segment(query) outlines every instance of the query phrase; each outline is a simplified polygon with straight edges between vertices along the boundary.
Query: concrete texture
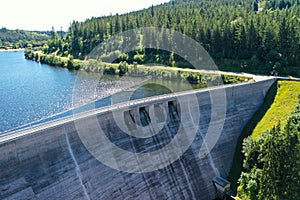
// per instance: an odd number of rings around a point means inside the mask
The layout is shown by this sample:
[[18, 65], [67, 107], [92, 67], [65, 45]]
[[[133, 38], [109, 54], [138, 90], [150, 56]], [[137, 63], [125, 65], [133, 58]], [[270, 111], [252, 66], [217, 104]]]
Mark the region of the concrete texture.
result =
[[[226, 94], [226, 115], [224, 127], [220, 136], [210, 155], [200, 158], [199, 151], [202, 145], [210, 124], [222, 123], [211, 119], [217, 119], [218, 113], [212, 113], [211, 99], [209, 91], [197, 91], [198, 104], [197, 106], [200, 111], [198, 130], [190, 146], [179, 159], [164, 168], [144, 173], [130, 173], [113, 169], [100, 162], [91, 154], [83, 143], [78, 132], [78, 124], [76, 120], [86, 125], [87, 133], [92, 134], [96, 126], [91, 117], [81, 117], [61, 120], [55, 123], [39, 126], [33, 129], [16, 132], [12, 135], [0, 137], [0, 199], [113, 199], [214, 199], [216, 194], [211, 181], [217, 172], [226, 177], [230, 169], [238, 137], [243, 128], [253, 115], [260, 107], [268, 90], [275, 80], [271, 79], [262, 81], [224, 87]], [[168, 97], [133, 105], [126, 111], [119, 107], [112, 112], [108, 110], [98, 113], [96, 119], [108, 138], [117, 146], [129, 152], [138, 153], [152, 152], [162, 148], [171, 142], [180, 128], [181, 115], [193, 114], [180, 109], [180, 106], [175, 97]], [[137, 126], [146, 127], [149, 123], [154, 121], [159, 125], [165, 121], [159, 133], [149, 138], [138, 138], [126, 135], [120, 128], [113, 115], [117, 113], [124, 118], [124, 123], [128, 130], [135, 131]], [[183, 132], [187, 134], [192, 123], [184, 127]], [[154, 106], [154, 117], [149, 111], [150, 106]], [[117, 161], [119, 155], [114, 155]], [[152, 165], [151, 161], [145, 164]], [[107, 156], [105, 151], [102, 156]], [[155, 127], [150, 128], [152, 132]]]

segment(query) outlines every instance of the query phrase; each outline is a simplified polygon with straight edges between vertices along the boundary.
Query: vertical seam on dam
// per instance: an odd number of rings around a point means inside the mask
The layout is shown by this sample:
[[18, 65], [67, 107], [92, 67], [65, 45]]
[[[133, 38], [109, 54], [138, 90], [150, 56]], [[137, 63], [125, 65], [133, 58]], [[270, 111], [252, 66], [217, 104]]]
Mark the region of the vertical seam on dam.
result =
[[65, 136], [66, 134], [66, 140], [68, 149], [75, 166], [75, 168], [76, 176], [77, 176], [79, 180], [85, 196], [87, 200], [90, 200], [90, 198], [87, 192], [82, 180], [82, 176], [80, 168], [75, 157], [72, 149], [70, 144], [68, 135], [66, 132]]

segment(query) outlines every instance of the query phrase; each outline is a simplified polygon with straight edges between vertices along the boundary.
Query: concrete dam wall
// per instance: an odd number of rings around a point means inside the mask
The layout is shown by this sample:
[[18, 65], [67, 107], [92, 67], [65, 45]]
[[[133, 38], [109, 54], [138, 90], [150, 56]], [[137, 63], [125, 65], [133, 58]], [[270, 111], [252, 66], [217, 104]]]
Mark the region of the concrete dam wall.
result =
[[[226, 176], [229, 172], [232, 162], [237, 140], [243, 128], [253, 115], [260, 107], [267, 92], [275, 80], [271, 79], [253, 83], [248, 83], [186, 93], [178, 96], [168, 96], [137, 101], [125, 107], [121, 105], [110, 108], [106, 108], [53, 122], [0, 137], [0, 199], [144, 199], [214, 199], [216, 195], [212, 182], [213, 177], [217, 175]], [[225, 100], [211, 93], [222, 91], [225, 95]], [[191, 95], [195, 97], [198, 103], [185, 103], [191, 101]]]

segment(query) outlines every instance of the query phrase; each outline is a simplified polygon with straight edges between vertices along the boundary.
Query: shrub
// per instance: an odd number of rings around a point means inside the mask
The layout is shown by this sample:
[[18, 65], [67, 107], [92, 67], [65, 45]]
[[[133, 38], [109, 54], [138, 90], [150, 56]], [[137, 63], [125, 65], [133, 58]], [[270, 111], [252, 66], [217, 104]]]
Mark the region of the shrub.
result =
[[123, 75], [127, 73], [128, 71], [128, 63], [125, 61], [121, 62], [120, 62], [118, 67], [119, 73], [119, 75]]

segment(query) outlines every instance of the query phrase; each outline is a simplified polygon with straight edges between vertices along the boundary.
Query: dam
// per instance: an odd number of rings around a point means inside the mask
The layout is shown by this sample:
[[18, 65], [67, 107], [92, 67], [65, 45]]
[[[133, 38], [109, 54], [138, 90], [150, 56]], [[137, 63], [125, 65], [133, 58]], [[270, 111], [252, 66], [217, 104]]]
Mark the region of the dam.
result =
[[[240, 134], [247, 123], [262, 104], [269, 89], [276, 80], [271, 79], [253, 82], [185, 92], [177, 95], [173, 94], [133, 101], [127, 104], [120, 104], [83, 113], [26, 129], [6, 134], [0, 137], [0, 199], [202, 199], [206, 200], [216, 198], [216, 193], [212, 181], [214, 177], [218, 175], [226, 177], [230, 170], [237, 141]], [[211, 98], [215, 94], [224, 94], [223, 98]]]

